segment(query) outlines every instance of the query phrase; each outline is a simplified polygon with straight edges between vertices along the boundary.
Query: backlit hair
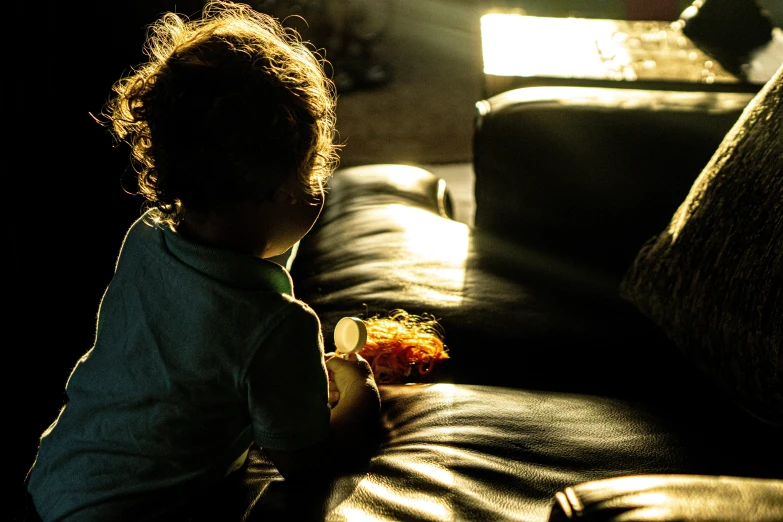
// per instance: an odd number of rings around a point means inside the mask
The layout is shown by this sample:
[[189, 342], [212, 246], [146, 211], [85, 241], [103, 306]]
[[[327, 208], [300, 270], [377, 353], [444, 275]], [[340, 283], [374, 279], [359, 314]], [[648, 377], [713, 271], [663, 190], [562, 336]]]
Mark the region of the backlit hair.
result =
[[304, 194], [316, 194], [338, 163], [335, 135], [335, 87], [324, 72], [322, 59], [297, 33], [283, 27], [277, 20], [244, 4], [214, 1], [206, 3], [201, 18], [192, 20], [169, 12], [149, 27], [144, 52], [150, 59], [114, 84], [113, 95], [103, 113], [110, 121], [110, 131], [131, 147], [131, 159], [138, 176], [139, 192], [144, 196], [156, 219], [177, 225], [182, 217], [182, 207], [197, 212], [209, 212], [241, 203], [267, 200], [283, 180], [295, 175]]

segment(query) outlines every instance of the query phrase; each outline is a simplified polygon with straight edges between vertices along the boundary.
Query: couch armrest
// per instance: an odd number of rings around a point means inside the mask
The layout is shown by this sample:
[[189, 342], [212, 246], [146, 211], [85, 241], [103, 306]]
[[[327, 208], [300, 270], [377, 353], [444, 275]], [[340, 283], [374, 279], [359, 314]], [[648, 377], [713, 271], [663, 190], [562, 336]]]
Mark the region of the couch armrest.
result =
[[578, 519], [585, 522], [596, 521], [649, 522], [653, 521], [728, 522], [778, 522], [783, 520], [783, 480], [722, 476], [692, 475], [636, 475], [588, 482], [566, 488], [556, 494], [556, 500], [548, 522], [561, 522]]
[[409, 205], [427, 210], [446, 218], [453, 219], [453, 201], [445, 181], [427, 170], [419, 167], [399, 164], [373, 164], [347, 168], [338, 170], [328, 182], [326, 188], [329, 205], [324, 214], [319, 219], [316, 226], [328, 221], [334, 216], [354, 211], [366, 203], [361, 196], [372, 195], [375, 204], [384, 202], [398, 203], [402, 200]]

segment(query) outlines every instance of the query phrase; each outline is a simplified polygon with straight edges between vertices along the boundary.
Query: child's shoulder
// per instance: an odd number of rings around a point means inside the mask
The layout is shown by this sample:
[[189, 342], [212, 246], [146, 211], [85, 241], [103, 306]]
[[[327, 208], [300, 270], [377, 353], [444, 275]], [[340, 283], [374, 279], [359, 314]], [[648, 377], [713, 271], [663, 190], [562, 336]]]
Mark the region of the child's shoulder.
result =
[[290, 314], [291, 317], [303, 323], [310, 322], [314, 322], [320, 326], [320, 320], [317, 314], [312, 307], [303, 301], [302, 301], [291, 295], [285, 294], [281, 294], [281, 298], [289, 304], [286, 311], [286, 314]]

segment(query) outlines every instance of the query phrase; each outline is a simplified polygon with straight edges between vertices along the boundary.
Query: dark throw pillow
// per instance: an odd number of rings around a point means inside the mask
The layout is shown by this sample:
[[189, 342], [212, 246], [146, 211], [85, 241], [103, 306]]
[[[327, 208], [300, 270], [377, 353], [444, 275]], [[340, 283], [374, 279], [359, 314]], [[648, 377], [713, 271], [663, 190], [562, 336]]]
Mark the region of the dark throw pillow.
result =
[[783, 424], [783, 204], [783, 70], [782, 66], [747, 107], [698, 178], [666, 229], [644, 245], [621, 283], [621, 294], [655, 322], [697, 366], [707, 372], [750, 413], [768, 422]]

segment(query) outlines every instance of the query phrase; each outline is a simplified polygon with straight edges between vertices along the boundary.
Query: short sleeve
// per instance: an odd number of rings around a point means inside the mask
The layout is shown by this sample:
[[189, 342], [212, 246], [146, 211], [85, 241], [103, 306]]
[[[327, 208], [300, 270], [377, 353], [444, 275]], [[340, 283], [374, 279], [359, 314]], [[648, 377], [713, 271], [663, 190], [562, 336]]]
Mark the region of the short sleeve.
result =
[[267, 449], [288, 451], [300, 449], [322, 441], [328, 436], [329, 430], [330, 411], [328, 403], [328, 381], [320, 322], [314, 312], [301, 302], [293, 302], [283, 311], [284, 317], [265, 339], [249, 366], [246, 378], [249, 410], [255, 443]]

